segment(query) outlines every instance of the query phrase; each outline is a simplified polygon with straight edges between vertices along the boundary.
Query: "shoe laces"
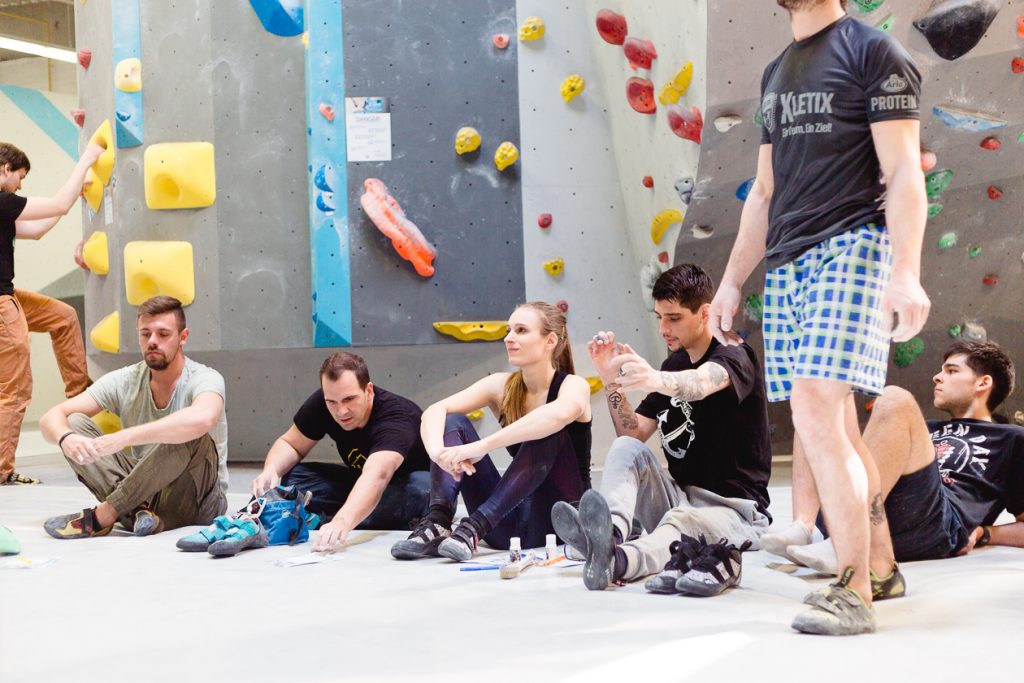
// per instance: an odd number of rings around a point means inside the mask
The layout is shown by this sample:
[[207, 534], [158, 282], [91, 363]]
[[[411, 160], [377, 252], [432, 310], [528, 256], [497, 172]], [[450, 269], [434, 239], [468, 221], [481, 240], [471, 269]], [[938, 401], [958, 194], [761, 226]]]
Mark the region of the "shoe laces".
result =
[[751, 546], [751, 541], [746, 541], [738, 548], [723, 538], [717, 543], [708, 543], [702, 534], [699, 539], [702, 545], [699, 551], [699, 556], [689, 564], [691, 569], [711, 574], [720, 582], [725, 580], [718, 568], [720, 563], [725, 569], [729, 576], [735, 576], [734, 565], [740, 563], [740, 554]]
[[683, 533], [679, 540], [672, 542], [669, 547], [671, 557], [665, 566], [665, 570], [679, 570], [681, 573], [687, 571], [691, 565], [691, 562], [698, 558], [702, 546], [699, 540]]

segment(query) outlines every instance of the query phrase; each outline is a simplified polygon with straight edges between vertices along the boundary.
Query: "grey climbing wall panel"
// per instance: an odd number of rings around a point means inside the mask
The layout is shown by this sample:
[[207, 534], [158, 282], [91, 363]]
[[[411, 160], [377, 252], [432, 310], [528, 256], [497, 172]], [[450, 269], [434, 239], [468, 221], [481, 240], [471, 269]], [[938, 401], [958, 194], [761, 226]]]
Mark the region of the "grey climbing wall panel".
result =
[[[456, 343], [431, 328], [437, 320], [502, 320], [524, 299], [522, 223], [522, 204], [518, 165], [500, 174], [492, 162], [495, 148], [506, 139], [519, 145], [518, 88], [515, 40], [503, 51], [490, 42], [494, 32], [515, 33], [515, 0], [450, 0], [427, 3], [351, 0], [343, 2], [346, 96], [387, 97], [390, 104], [393, 161], [348, 163], [349, 224], [354, 345]], [[365, 178], [379, 177], [438, 253], [432, 278], [422, 278], [395, 251], [389, 239], [372, 224], [359, 205]], [[454, 150], [455, 131], [464, 125], [478, 128], [484, 141], [479, 151], [459, 157]]]

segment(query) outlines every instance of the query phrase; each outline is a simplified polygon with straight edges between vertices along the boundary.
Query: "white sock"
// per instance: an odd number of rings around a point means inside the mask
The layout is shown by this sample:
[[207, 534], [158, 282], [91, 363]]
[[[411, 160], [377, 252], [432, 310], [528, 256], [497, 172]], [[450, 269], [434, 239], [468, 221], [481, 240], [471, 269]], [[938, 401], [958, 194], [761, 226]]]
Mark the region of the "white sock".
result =
[[818, 543], [807, 545], [799, 545], [787, 547], [787, 554], [800, 564], [813, 569], [823, 574], [838, 575], [838, 562], [833, 543], [831, 539], [827, 539]]
[[812, 531], [801, 522], [795, 519], [789, 526], [779, 529], [770, 529], [760, 537], [761, 548], [773, 554], [792, 560], [787, 553], [787, 548], [791, 546], [800, 546], [810, 544], [813, 538]]

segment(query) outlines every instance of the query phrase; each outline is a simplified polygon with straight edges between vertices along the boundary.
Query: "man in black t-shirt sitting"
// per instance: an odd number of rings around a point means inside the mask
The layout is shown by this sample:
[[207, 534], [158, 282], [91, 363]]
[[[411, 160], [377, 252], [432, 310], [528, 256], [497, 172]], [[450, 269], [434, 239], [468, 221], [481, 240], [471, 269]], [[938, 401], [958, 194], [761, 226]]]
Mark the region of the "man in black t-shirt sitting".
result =
[[[992, 413], [1013, 390], [1015, 373], [1012, 361], [997, 343], [957, 342], [947, 349], [940, 372], [934, 376], [933, 406], [950, 414], [950, 420], [926, 420], [911, 393], [890, 385], [875, 403], [864, 436], [878, 466], [895, 557], [902, 561], [938, 559], [966, 553], [985, 544], [1024, 547], [1024, 427], [994, 422]], [[836, 561], [831, 539], [819, 544], [790, 546], [785, 551], [790, 558], [824, 572], [836, 574]], [[794, 491], [794, 517], [814, 518], [818, 502], [813, 490]], [[1016, 522], [992, 526], [1003, 509], [1015, 516]]]
[[[587, 588], [600, 591], [616, 580], [634, 580], [666, 569], [647, 584], [648, 590], [674, 592], [679, 570], [671, 560], [670, 545], [684, 534], [693, 538], [703, 533], [711, 542], [724, 538], [737, 545], [749, 540], [754, 544], [769, 524], [767, 484], [772, 466], [763, 375], [753, 350], [747, 345], [725, 346], [713, 338], [707, 315], [714, 285], [705, 271], [693, 264], [679, 264], [660, 276], [652, 291], [661, 334], [671, 353], [658, 372], [626, 344], [616, 344], [613, 332], [599, 332], [587, 347], [604, 384], [609, 408], [618, 437], [606, 457], [600, 490], [585, 493], [578, 512], [567, 504], [557, 504], [552, 513], [556, 531], [565, 542], [588, 557], [584, 577]], [[665, 473], [661, 460], [643, 443], [658, 431], [670, 472]], [[624, 394], [636, 390], [651, 391], [635, 411]], [[639, 528], [649, 533], [639, 538], [633, 533]]]
[[[309, 510], [334, 518], [322, 527], [315, 549], [328, 549], [344, 542], [352, 529], [408, 529], [412, 520], [426, 515], [430, 488], [429, 460], [419, 435], [421, 409], [412, 401], [373, 385], [365, 362], [359, 355], [339, 351], [326, 359], [320, 369], [321, 388], [314, 392], [298, 410], [288, 431], [276, 440], [267, 455], [263, 471], [252, 483], [252, 494], [258, 496], [278, 484], [289, 485], [314, 493]], [[321, 438], [330, 435], [345, 465], [326, 463], [301, 463]]]

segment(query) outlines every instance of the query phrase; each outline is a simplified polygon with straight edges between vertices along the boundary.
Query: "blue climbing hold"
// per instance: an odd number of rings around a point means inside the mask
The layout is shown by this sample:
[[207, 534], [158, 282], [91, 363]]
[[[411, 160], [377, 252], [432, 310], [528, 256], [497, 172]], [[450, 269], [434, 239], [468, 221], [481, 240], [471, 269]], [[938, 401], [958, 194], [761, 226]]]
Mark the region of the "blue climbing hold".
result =
[[288, 37], [300, 35], [304, 29], [303, 5], [302, 0], [250, 0], [251, 5], [263, 27], [269, 32], [279, 36]]
[[318, 193], [316, 199], [316, 205], [317, 209], [329, 215], [334, 213], [335, 209], [332, 193]]
[[319, 168], [314, 176], [314, 183], [317, 188], [325, 192], [333, 192], [333, 185], [335, 181], [335, 176], [333, 168], [330, 164], [325, 164]]
[[742, 183], [736, 190], [736, 196], [740, 201], [745, 202], [748, 197], [753, 184], [756, 178], [750, 178]]
[[115, 111], [115, 113], [118, 120], [124, 122], [128, 121], [131, 117], [131, 113], [121, 110]]
[[962, 129], [971, 132], [980, 132], [1003, 128], [1009, 125], [1007, 121], [990, 116], [984, 113], [946, 106], [934, 106], [933, 111], [934, 115], [944, 124], [949, 127]]

